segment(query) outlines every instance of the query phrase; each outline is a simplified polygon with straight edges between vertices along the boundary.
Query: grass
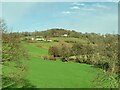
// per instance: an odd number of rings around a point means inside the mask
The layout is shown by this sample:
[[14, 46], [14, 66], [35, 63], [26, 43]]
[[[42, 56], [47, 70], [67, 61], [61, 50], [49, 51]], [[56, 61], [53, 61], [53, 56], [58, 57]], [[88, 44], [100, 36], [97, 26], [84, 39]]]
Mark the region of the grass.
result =
[[47, 49], [42, 48], [41, 49], [39, 45], [41, 44], [35, 43], [36, 44], [30, 43], [26, 43], [25, 45], [24, 43], [25, 49], [26, 47], [28, 51], [32, 58], [33, 57], [40, 56], [48, 54], [48, 53]]
[[87, 43], [89, 41], [79, 38], [67, 37], [55, 37], [50, 39], [55, 40], [57, 40], [62, 41], [60, 40], [67, 41], [74, 41], [83, 43]]
[[29, 67], [30, 65], [29, 69], [28, 76], [27, 78], [31, 81], [30, 82], [37, 87], [42, 88], [59, 88], [57, 87], [62, 88], [73, 88], [71, 87], [75, 88], [79, 87], [84, 88], [82, 87], [87, 88], [92, 87], [92, 80], [95, 74], [95, 72], [89, 65], [73, 63], [65, 63], [57, 61], [58, 62], [49, 61], [45, 61], [37, 59], [33, 59], [35, 60], [31, 60], [31, 62], [29, 62]]
[[37, 41], [37, 43], [32, 43], [38, 47], [39, 47], [46, 49], [50, 49], [48, 48], [54, 45], [58, 43], [56, 42], [47, 42], [41, 41]]
[[[48, 55], [48, 50], [50, 43], [38, 42], [39, 43], [24, 43], [24, 47], [26, 48], [29, 53], [29, 56], [30, 60], [25, 60], [24, 63], [27, 67], [28, 66], [27, 70], [28, 70], [26, 75], [26, 79], [29, 80], [30, 84], [36, 87], [37, 88], [94, 88], [94, 85], [92, 81], [96, 76], [100, 69], [92, 67], [91, 66], [91, 65], [75, 63], [73, 62], [63, 62], [58, 60], [56, 61], [43, 60], [40, 58], [38, 57], [41, 56]], [[14, 62], [10, 62], [5, 64], [10, 64], [8, 65], [3, 65], [2, 69], [4, 73], [2, 73], [6, 76], [9, 76], [9, 73], [14, 72], [16, 72], [16, 74], [20, 74], [21, 73], [18, 69], [14, 67], [15, 63]], [[55, 42], [53, 43], [51, 43], [52, 44], [56, 44]]]
[[46, 61], [39, 58], [37, 57], [42, 55], [46, 55], [48, 54], [48, 50], [44, 48], [38, 47], [36, 45], [32, 44], [25, 44], [25, 46], [28, 50], [31, 56], [30, 55], [30, 60], [25, 62], [28, 66], [29, 69], [28, 70], [27, 78], [30, 82], [32, 84], [38, 88], [90, 88], [92, 87], [93, 89], [93, 85], [92, 81], [96, 75], [98, 70], [97, 68], [94, 68], [89, 65], [76, 63], [71, 62], [65, 63], [67, 62], [55, 61]]

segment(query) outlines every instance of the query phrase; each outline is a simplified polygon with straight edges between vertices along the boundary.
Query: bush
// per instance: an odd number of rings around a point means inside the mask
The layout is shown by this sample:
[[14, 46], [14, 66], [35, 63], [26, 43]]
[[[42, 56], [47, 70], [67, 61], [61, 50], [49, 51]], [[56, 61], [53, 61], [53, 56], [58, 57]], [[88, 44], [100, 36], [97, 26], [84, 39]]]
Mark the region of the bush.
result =
[[65, 58], [60, 59], [64, 62], [68, 62], [68, 60], [69, 59]]
[[59, 42], [59, 40], [54, 40], [54, 42]]
[[51, 60], [56, 61], [56, 57], [52, 56], [49, 56], [49, 60]]
[[49, 55], [45, 56], [41, 56], [42, 59], [47, 60], [52, 60], [56, 61], [56, 57], [52, 56], [47, 56]]
[[68, 61], [71, 61], [75, 62], [76, 58], [76, 56], [72, 56], [68, 58]]
[[58, 44], [53, 46], [49, 48], [49, 54], [55, 56], [53, 57], [58, 57], [69, 58], [67, 57], [71, 56], [71, 44], [70, 44], [63, 42], [59, 42]]
[[[6, 65], [6, 68], [11, 68], [12, 66], [12, 69], [14, 68], [18, 70], [13, 71], [15, 70], [13, 70], [11, 70], [7, 75], [4, 74], [4, 70], [2, 74], [3, 74], [2, 83], [3, 83], [3, 87], [7, 88], [8, 87], [13, 87], [13, 84], [17, 86], [18, 85], [24, 80], [21, 80], [25, 77], [26, 71], [26, 65], [25, 67], [22, 62], [20, 61], [24, 59], [26, 59], [24, 60], [28, 59], [28, 55], [25, 49], [22, 45], [20, 37], [20, 34], [19, 33], [7, 32], [7, 29], [5, 25], [7, 25], [2, 21], [0, 19], [0, 31], [2, 31], [2, 47], [3, 45], [2, 50], [2, 58], [3, 66]], [[11, 62], [12, 63], [16, 64], [14, 65], [16, 66], [11, 65], [10, 67]], [[15, 67], [17, 66], [21, 68], [19, 68]], [[24, 66], [20, 66], [22, 65]]]

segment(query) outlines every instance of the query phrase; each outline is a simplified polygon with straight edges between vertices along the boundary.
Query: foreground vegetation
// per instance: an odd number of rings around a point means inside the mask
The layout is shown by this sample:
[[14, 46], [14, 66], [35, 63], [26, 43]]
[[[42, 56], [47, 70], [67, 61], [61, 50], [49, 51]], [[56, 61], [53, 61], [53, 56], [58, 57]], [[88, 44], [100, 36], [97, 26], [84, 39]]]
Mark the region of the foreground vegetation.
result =
[[[119, 73], [118, 54], [118, 35], [116, 34], [108, 34], [104, 35], [93, 33], [81, 33], [71, 30], [73, 31], [61, 29], [51, 29], [47, 31], [38, 32], [40, 31], [29, 33], [24, 32], [20, 34], [24, 37], [31, 37], [31, 36], [35, 38], [41, 37], [46, 39], [50, 39], [53, 41], [48, 43], [50, 44], [44, 43], [47, 41], [41, 41], [40, 39], [39, 43], [43, 42], [42, 43], [40, 47], [44, 46], [49, 45], [49, 47], [45, 49], [49, 49], [48, 51], [49, 55], [42, 56], [41, 58], [42, 58], [45, 60], [53, 60], [60, 59], [61, 61], [68, 62], [70, 61], [79, 63], [83, 63], [91, 65], [93, 65], [96, 67], [98, 67], [104, 70], [104, 72], [108, 74], [109, 76], [105, 79], [111, 81], [111, 85], [106, 87], [118, 87], [118, 81], [119, 83], [117, 76], [118, 78], [117, 74]], [[30, 39], [26, 39], [25, 41], [37, 43], [39, 41], [31, 41]], [[62, 36], [65, 34], [69, 35], [66, 37]], [[104, 81], [104, 79], [102, 79], [101, 82]], [[55, 43], [57, 44], [54, 44]]]
[[[39, 58], [39, 56], [49, 55], [47, 49], [37, 47], [38, 43], [36, 46], [34, 43], [26, 43], [25, 46], [28, 49], [30, 56], [31, 54], [30, 59], [31, 57], [30, 61], [26, 61], [25, 63], [27, 64], [29, 69], [28, 72], [27, 78], [30, 82], [31, 83], [35, 86], [39, 88], [90, 88], [95, 87], [94, 83], [93, 82], [97, 76], [98, 72], [104, 73], [102, 72], [104, 71], [98, 68], [94, 68], [93, 66], [85, 64], [80, 64], [72, 62], [68, 62], [66, 63], [59, 60], [55, 61], [50, 61]], [[103, 86], [104, 88], [104, 83], [101, 87]], [[40, 46], [40, 43], [39, 44]]]
[[[87, 33], [83, 34], [75, 31], [66, 30], [62, 29], [53, 29], [45, 31], [39, 32], [38, 31], [34, 32], [23, 32], [19, 33], [15, 32], [14, 33], [10, 32], [7, 32], [7, 29], [5, 23], [1, 20], [0, 24], [2, 24], [0, 28], [3, 34], [3, 38], [2, 42], [3, 44], [3, 48], [2, 52], [3, 54], [2, 58], [3, 68], [3, 75], [2, 73], [3, 79], [3, 88], [23, 88], [34, 87], [32, 88], [38, 87], [42, 87], [46, 88], [53, 87], [58, 87], [60, 88], [65, 87], [65, 88], [69, 87], [90, 88], [95, 87], [99, 87], [103, 88], [104, 87], [113, 88], [117, 88], [119, 83], [119, 76], [120, 72], [119, 71], [118, 52], [118, 35], [114, 34], [109, 34], [103, 35], [92, 33]], [[36, 42], [36, 38], [43, 38], [46, 40], [37, 40]], [[69, 35], [64, 37], [63, 34]], [[46, 41], [48, 40], [52, 39], [51, 40], [53, 41]], [[34, 37], [34, 40], [30, 39]], [[98, 72], [99, 74], [96, 73]]]

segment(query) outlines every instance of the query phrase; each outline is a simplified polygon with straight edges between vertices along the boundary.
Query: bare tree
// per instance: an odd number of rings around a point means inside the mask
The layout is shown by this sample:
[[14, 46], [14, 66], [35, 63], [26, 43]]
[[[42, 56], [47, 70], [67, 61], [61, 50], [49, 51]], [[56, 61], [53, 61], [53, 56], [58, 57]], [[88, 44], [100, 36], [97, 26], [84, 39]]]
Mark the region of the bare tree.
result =
[[23, 82], [26, 71], [26, 66], [22, 63], [21, 59], [27, 59], [28, 55], [24, 48], [23, 47], [21, 43], [20, 37], [19, 33], [8, 32], [7, 29], [8, 31], [6, 24], [4, 20], [0, 20], [0, 30], [2, 33], [2, 59], [3, 65], [1, 66], [8, 65], [5, 67], [9, 67], [8, 68], [12, 66], [6, 64], [10, 64], [8, 63], [13, 62], [17, 65], [15, 65], [14, 68], [17, 68], [18, 72], [14, 72], [16, 71], [13, 72], [12, 69], [7, 76], [6, 74], [5, 76], [4, 71], [3, 69], [2, 78], [3, 84], [3, 88], [11, 87], [17, 85], [21, 83], [25, 84], [24, 80]]

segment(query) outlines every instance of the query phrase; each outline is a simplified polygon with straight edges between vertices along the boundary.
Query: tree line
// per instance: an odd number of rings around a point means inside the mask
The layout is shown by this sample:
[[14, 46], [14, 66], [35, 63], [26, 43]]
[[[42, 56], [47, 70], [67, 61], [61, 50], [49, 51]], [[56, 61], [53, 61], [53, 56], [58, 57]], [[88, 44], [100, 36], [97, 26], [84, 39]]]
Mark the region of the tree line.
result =
[[[6, 24], [4, 20], [2, 19], [0, 19], [0, 30], [2, 33], [1, 32], [2, 36], [2, 59], [1, 63], [3, 68], [2, 68], [3, 70], [1, 75], [0, 75], [2, 78], [2, 88], [7, 90], [7, 88], [16, 88], [21, 87], [23, 88], [28, 87], [32, 87], [32, 86], [29, 82], [29, 81], [25, 79], [26, 74], [27, 70], [27, 68], [25, 64], [23, 64], [22, 60], [28, 60], [29, 58], [28, 59], [28, 54], [24, 47], [23, 46], [20, 38], [21, 38], [19, 33], [9, 32]], [[9, 74], [6, 74], [5, 70], [4, 72], [4, 67], [8, 68], [12, 68], [14, 70], [10, 70], [9, 73], [7, 72]], [[14, 65], [10, 64], [13, 63], [14, 63]], [[15, 70], [17, 71], [14, 71]]]
[[[94, 33], [85, 33], [77, 32], [73, 30], [57, 29], [52, 29], [45, 31], [26, 32], [19, 32], [21, 33], [15, 32], [9, 32], [7, 31], [7, 27], [3, 20], [0, 20], [0, 29], [2, 32], [2, 61], [4, 66], [6, 62], [16, 62], [16, 68], [18, 68], [19, 67], [21, 72], [24, 72], [21, 74], [22, 75], [18, 77], [17, 74], [11, 73], [11, 76], [3, 76], [3, 85], [13, 87], [17, 84], [25, 81], [21, 78], [23, 78], [25, 71], [24, 66], [20, 63], [21, 58], [27, 58], [27, 53], [22, 45], [21, 41], [21, 37], [31, 36], [33, 37], [38, 36], [42, 36], [46, 38], [57, 37], [61, 37], [61, 35], [66, 34], [69, 36], [67, 38], [71, 37], [86, 40], [87, 42], [88, 43], [83, 43], [79, 41], [78, 42], [74, 42], [70, 40], [68, 41], [58, 41], [58, 44], [51, 46], [48, 51], [50, 55], [52, 55], [51, 59], [53, 60], [57, 60], [55, 59], [58, 58], [63, 61], [66, 62], [70, 61], [80, 63], [84, 63], [96, 66], [97, 67], [101, 68], [111, 75], [117, 83], [114, 87], [118, 87], [118, 85], [120, 82], [120, 71], [119, 52], [119, 45], [118, 41], [120, 37], [118, 34], [107, 34], [103, 35]], [[7, 82], [11, 82], [9, 83], [6, 85], [6, 81]], [[118, 76], [114, 76], [115, 73]], [[15, 83], [10, 83], [12, 82], [10, 81], [14, 82]], [[25, 87], [24, 84], [23, 87]]]
[[[69, 35], [65, 38], [73, 37], [71, 38], [79, 38], [83, 40], [83, 41], [87, 41], [87, 43], [83, 43], [78, 41], [71, 40], [67, 40], [62, 42], [58, 40], [54, 40], [59, 43], [58, 44], [50, 47], [49, 50], [49, 54], [53, 56], [49, 57], [44, 57], [48, 59], [56, 60], [56, 58], [60, 58], [63, 61], [71, 61], [79, 63], [84, 63], [96, 66], [97, 67], [101, 68], [106, 71], [106, 72], [111, 74], [111, 77], [113, 74], [117, 74], [117, 77], [120, 77], [119, 75], [120, 71], [119, 57], [119, 45], [118, 41], [120, 36], [119, 34], [107, 34], [85, 33], [77, 32], [74, 30], [69, 30], [57, 28], [53, 28], [55, 29], [51, 29], [44, 31], [27, 32], [23, 32], [19, 33], [24, 37], [29, 36], [35, 37], [36, 36], [41, 36], [45, 38], [58, 37], [62, 37], [61, 35], [65, 34]], [[116, 81], [118, 81], [117, 78]]]

